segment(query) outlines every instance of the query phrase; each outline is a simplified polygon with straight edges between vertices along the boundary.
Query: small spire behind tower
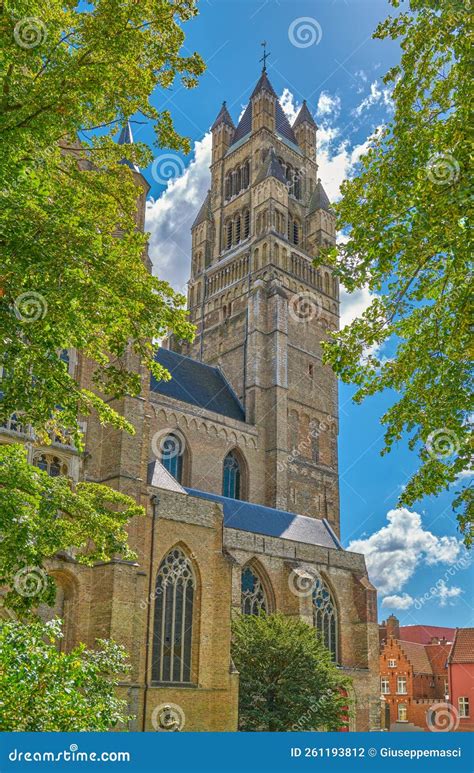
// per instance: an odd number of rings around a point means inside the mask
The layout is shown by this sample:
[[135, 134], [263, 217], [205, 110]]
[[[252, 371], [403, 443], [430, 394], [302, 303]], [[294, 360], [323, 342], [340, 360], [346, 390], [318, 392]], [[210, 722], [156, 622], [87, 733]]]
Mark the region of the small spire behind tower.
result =
[[[134, 144], [133, 135], [131, 125], [129, 120], [123, 125], [117, 143], [120, 145]], [[132, 162], [128, 161], [127, 159], [123, 159], [120, 163], [124, 164], [128, 166], [135, 172], [140, 173], [140, 170], [138, 166]]]

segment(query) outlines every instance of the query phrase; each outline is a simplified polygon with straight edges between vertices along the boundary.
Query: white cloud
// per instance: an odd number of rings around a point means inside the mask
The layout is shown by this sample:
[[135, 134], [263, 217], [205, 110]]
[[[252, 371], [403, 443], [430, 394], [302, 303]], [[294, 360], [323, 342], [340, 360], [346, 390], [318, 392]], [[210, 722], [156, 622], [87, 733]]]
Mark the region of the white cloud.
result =
[[295, 99], [293, 95], [288, 88], [284, 88], [284, 89], [279, 99], [282, 108], [287, 117], [292, 125], [297, 116], [301, 106]]
[[444, 607], [450, 604], [450, 599], [457, 598], [464, 592], [459, 586], [454, 586], [448, 587], [442, 579], [438, 584], [438, 593], [436, 594], [440, 600], [440, 606]]
[[370, 86], [370, 92], [352, 112], [358, 117], [366, 110], [368, 110], [376, 104], [381, 103], [387, 107], [393, 109], [393, 103], [391, 97], [391, 93], [389, 89], [380, 88], [378, 81], [373, 81]]
[[328, 92], [322, 91], [319, 98], [316, 112], [318, 117], [333, 115], [337, 117], [339, 114], [341, 106], [341, 101], [339, 97], [335, 95], [333, 96]]
[[357, 317], [361, 316], [362, 314], [372, 301], [375, 296], [372, 296], [367, 288], [359, 289], [349, 294], [344, 287], [341, 287], [341, 292], [340, 296], [341, 304], [341, 313], [340, 326], [342, 328], [349, 324]]
[[384, 526], [367, 538], [352, 541], [348, 546], [348, 550], [365, 554], [369, 576], [379, 591], [384, 595], [400, 591], [411, 578], [417, 569], [424, 564], [429, 566], [441, 563], [451, 564], [455, 562], [461, 552], [462, 544], [456, 537], [443, 536], [439, 537], [424, 529], [420, 515], [405, 508], [390, 510], [387, 515], [388, 525]]
[[184, 292], [185, 284], [189, 278], [191, 249], [191, 226], [204, 200], [210, 185], [211, 142], [212, 138], [211, 133], [207, 132], [201, 141], [196, 142], [194, 148], [194, 156], [182, 175], [168, 182], [167, 187], [156, 201], [151, 200], [147, 204], [145, 228], [150, 232], [149, 254], [154, 266], [154, 271], [160, 278], [169, 282], [173, 287]]
[[404, 593], [401, 595], [395, 595], [387, 596], [383, 599], [382, 603], [382, 607], [387, 607], [400, 610], [405, 610], [410, 608], [414, 604], [414, 599], [408, 593]]

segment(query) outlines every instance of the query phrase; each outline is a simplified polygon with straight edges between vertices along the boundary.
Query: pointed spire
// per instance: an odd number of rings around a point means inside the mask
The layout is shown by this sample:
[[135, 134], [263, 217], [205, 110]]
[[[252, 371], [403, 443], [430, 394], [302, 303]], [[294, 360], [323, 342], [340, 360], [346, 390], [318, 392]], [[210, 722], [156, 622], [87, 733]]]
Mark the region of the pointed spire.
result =
[[273, 177], [286, 185], [287, 181], [281, 165], [276, 155], [274, 148], [272, 146], [268, 152], [264, 162], [256, 180], [257, 183], [261, 182], [269, 177]]
[[318, 178], [316, 187], [311, 197], [309, 205], [309, 213], [315, 212], [317, 210], [321, 209], [331, 213], [332, 210], [330, 201], [322, 185], [320, 178]]
[[124, 124], [120, 133], [118, 140], [118, 145], [129, 144], [134, 144], [133, 134], [131, 128], [130, 121], [127, 120], [126, 124]]
[[[127, 119], [126, 125], [124, 124], [121, 131], [117, 142], [120, 145], [130, 144], [134, 144], [133, 134], [130, 123]], [[134, 171], [140, 173], [139, 167], [126, 159], [124, 159], [119, 163], [125, 164]]]
[[192, 225], [192, 228], [208, 220], [212, 220], [211, 201], [211, 190], [208, 190], [207, 194], [203, 203]]
[[260, 77], [251, 96], [251, 100], [258, 94], [262, 91], [266, 90], [268, 92], [277, 99], [277, 95], [271, 84], [267, 75], [266, 69], [263, 69]]
[[306, 100], [303, 100], [302, 106], [295, 120], [292, 128], [295, 129], [304, 122], [308, 123], [315, 128], [317, 128], [317, 126], [312, 115], [307, 106]]
[[223, 101], [222, 106], [218, 115], [211, 128], [211, 130], [216, 129], [219, 125], [223, 123], [228, 125], [234, 130], [235, 126], [226, 105], [226, 101]]

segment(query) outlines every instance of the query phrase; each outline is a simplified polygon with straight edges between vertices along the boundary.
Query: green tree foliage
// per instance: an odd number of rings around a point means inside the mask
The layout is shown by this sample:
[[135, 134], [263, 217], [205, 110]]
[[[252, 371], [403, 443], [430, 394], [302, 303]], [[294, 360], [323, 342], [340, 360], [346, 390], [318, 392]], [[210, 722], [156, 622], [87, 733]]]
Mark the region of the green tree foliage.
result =
[[348, 699], [340, 691], [348, 685], [348, 680], [341, 675], [314, 629], [301, 620], [287, 617], [279, 613], [271, 615], [240, 615], [233, 621], [233, 638], [232, 653], [233, 661], [240, 675], [239, 688], [239, 726], [241, 731], [296, 731], [315, 730], [336, 731], [345, 724]]
[[1, 602], [21, 617], [32, 611], [42, 602], [53, 604], [55, 596], [55, 582], [47, 573], [47, 562], [59, 552], [68, 549], [73, 549], [74, 558], [81, 563], [90, 564], [99, 560], [106, 561], [117, 555], [129, 560], [136, 557], [127, 544], [126, 524], [134, 516], [143, 514], [143, 509], [129, 497], [104, 485], [79, 482], [73, 489], [66, 477], [51, 477], [45, 472], [28, 464], [25, 447], [13, 444], [0, 446], [0, 530], [2, 537], [0, 544], [0, 585], [10, 588]]
[[2, 710], [0, 716], [0, 731], [57, 731], [66, 732], [89, 731], [105, 731], [127, 720], [126, 701], [117, 697], [115, 688], [119, 678], [127, 672], [128, 666], [124, 652], [116, 643], [98, 640], [96, 650], [87, 650], [83, 644], [68, 653], [60, 652], [56, 645], [62, 637], [60, 621], [56, 620], [45, 624], [38, 621], [27, 625], [4, 621], [0, 629], [0, 690], [2, 697]]
[[[472, 286], [469, 264], [472, 248], [469, 237], [469, 145], [467, 135], [473, 98], [470, 77], [471, 20], [466, 4], [455, 0], [410, 0], [396, 18], [389, 17], [375, 32], [375, 38], [401, 39], [401, 62], [385, 76], [385, 82], [393, 85], [394, 115], [362, 159], [358, 176], [342, 185], [342, 199], [336, 206], [338, 226], [347, 236], [347, 242], [331, 252], [329, 259], [349, 292], [366, 286], [374, 296], [369, 309], [325, 344], [325, 359], [345, 382], [357, 385], [356, 402], [385, 389], [393, 389], [398, 398], [381, 419], [386, 426], [385, 453], [408, 432], [410, 449], [418, 449], [421, 464], [401, 495], [400, 504], [410, 505], [425, 495], [433, 495], [454, 484], [470, 465], [468, 417], [471, 403], [468, 348], [469, 338], [468, 306]], [[454, 506], [467, 505], [458, 520], [468, 546], [471, 542], [469, 506], [472, 496], [466, 486], [455, 499]], [[399, 0], [391, 0], [393, 6], [400, 6]]]
[[[195, 0], [92, 0], [86, 12], [73, 3], [58, 0], [5, 2], [0, 30], [0, 285], [1, 365], [5, 366], [1, 420], [15, 412], [40, 435], [65, 427], [75, 429], [78, 444], [77, 416], [97, 409], [102, 420], [133, 431], [133, 427], [96, 394], [95, 388], [110, 396], [139, 393], [141, 384], [134, 367], [139, 361], [160, 378], [168, 375], [153, 359], [152, 341], [170, 329], [183, 339], [193, 336], [183, 308], [184, 298], [149, 273], [143, 259], [147, 238], [136, 229], [137, 187], [132, 170], [120, 160], [147, 166], [152, 156], [146, 145], [117, 145], [113, 136], [128, 117], [138, 113], [154, 122], [157, 145], [188, 152], [190, 143], [175, 132], [169, 112], [151, 105], [150, 95], [157, 87], [159, 96], [179, 79], [184, 87], [193, 87], [204, 66], [199, 55], [179, 56], [184, 39], [182, 24], [196, 15]], [[80, 389], [59, 357], [61, 349], [77, 348], [96, 364], [92, 389]], [[123, 359], [129, 343], [135, 359]]]

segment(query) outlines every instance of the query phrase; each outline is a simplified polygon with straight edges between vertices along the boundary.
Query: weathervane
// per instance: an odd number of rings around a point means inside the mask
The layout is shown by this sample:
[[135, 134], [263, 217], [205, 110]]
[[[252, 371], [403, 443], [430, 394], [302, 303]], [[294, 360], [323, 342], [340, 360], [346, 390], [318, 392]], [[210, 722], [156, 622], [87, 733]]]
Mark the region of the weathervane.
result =
[[263, 71], [266, 71], [266, 60], [270, 55], [271, 54], [266, 52], [267, 41], [263, 41], [261, 44], [264, 50], [264, 52], [262, 58], [258, 61], [263, 62]]

